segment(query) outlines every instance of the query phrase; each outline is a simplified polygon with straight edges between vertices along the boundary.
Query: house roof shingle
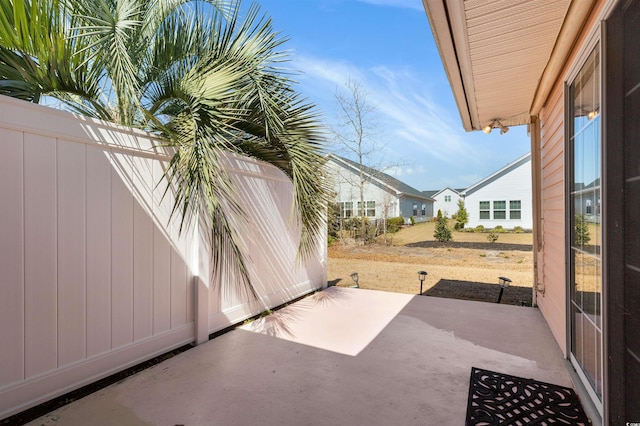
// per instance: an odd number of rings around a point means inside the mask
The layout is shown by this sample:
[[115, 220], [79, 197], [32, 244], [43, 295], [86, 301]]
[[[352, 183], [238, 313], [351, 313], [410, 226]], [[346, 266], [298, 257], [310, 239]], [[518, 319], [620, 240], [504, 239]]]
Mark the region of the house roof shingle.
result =
[[[370, 167], [362, 165], [363, 172], [368, 175], [371, 179], [375, 179], [399, 193], [422, 199], [433, 201], [434, 200], [422, 192], [399, 180], [385, 173]], [[355, 171], [359, 170], [360, 166], [358, 163], [343, 157], [333, 154], [329, 154], [329, 159], [341, 164]]]

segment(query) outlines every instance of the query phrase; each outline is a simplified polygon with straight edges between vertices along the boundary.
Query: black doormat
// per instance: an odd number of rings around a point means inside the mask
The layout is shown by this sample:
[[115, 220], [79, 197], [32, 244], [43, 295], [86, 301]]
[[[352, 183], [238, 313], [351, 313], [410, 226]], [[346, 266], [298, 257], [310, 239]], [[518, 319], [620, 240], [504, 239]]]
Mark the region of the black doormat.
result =
[[569, 425], [591, 425], [584, 411], [574, 389], [472, 367], [466, 418], [466, 425], [546, 425], [550, 424]]

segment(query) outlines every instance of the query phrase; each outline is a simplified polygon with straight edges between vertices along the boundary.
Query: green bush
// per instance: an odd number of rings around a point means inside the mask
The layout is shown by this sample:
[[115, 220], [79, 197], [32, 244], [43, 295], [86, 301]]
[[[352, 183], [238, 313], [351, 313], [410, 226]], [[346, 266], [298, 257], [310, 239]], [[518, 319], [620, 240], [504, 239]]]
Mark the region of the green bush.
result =
[[575, 232], [574, 236], [576, 245], [579, 246], [587, 245], [590, 240], [590, 235], [587, 222], [585, 222], [584, 215], [575, 215], [575, 221], [574, 226]]
[[467, 225], [468, 221], [468, 213], [465, 207], [464, 201], [460, 199], [458, 201], [458, 210], [455, 215], [456, 224], [454, 225], [455, 229], [463, 229], [466, 223]]
[[415, 225], [415, 220], [413, 216], [410, 216], [410, 221], [411, 225]]
[[439, 218], [436, 224], [434, 233], [434, 237], [437, 241], [441, 242], [452, 241], [452, 236], [451, 230], [447, 224], [447, 220], [444, 218]]
[[328, 226], [327, 228], [328, 238], [339, 239], [341, 226], [340, 207], [338, 203], [329, 203], [327, 212], [328, 216]]
[[475, 227], [475, 232], [481, 233], [485, 231], [485, 227], [483, 225], [479, 225]]
[[487, 235], [487, 240], [493, 243], [498, 240], [499, 236], [496, 232], [492, 231]]
[[393, 218], [389, 218], [387, 221], [387, 232], [390, 233], [395, 233], [399, 231], [404, 224], [404, 218], [402, 217], [397, 217]]
[[493, 228], [493, 232], [498, 233], [504, 233], [506, 232], [504, 228], [500, 225]]
[[513, 230], [514, 232], [515, 233], [524, 233], [524, 229], [522, 227], [518, 226], [516, 226], [516, 228], [515, 226]]

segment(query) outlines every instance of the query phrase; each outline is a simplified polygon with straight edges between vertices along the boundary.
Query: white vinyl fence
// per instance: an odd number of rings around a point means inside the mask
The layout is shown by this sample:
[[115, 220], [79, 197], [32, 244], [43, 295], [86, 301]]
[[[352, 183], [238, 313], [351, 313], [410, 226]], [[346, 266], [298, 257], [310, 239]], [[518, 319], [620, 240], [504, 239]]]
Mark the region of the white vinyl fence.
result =
[[195, 228], [179, 235], [177, 218], [169, 223], [172, 197], [161, 198], [166, 186], [161, 176], [170, 156], [157, 146], [158, 141], [141, 132], [0, 96], [0, 419], [191, 342], [203, 343], [210, 333], [326, 285], [326, 242], [318, 242], [316, 255], [304, 262], [297, 261], [299, 226], [292, 214], [292, 184], [276, 167], [246, 158], [229, 156], [225, 160], [247, 217], [237, 222], [243, 244], [250, 256], [249, 269], [260, 295], [259, 300], [247, 300], [238, 294], [221, 294], [219, 283], [211, 283], [210, 254], [206, 230]]

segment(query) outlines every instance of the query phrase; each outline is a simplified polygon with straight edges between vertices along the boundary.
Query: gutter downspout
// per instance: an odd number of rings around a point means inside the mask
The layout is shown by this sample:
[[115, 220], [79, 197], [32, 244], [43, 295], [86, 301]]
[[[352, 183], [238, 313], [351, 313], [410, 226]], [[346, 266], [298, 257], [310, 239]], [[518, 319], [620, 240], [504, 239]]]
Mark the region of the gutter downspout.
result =
[[530, 117], [531, 160], [532, 161], [531, 170], [532, 175], [533, 231], [533, 277], [532, 300], [532, 306], [537, 306], [537, 298], [539, 292], [544, 298], [544, 282], [540, 280], [541, 276], [541, 257], [543, 245], [541, 203], [542, 205], [541, 188], [541, 128], [538, 116], [534, 115]]

